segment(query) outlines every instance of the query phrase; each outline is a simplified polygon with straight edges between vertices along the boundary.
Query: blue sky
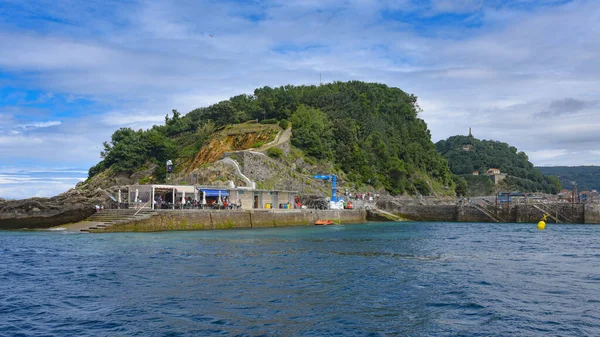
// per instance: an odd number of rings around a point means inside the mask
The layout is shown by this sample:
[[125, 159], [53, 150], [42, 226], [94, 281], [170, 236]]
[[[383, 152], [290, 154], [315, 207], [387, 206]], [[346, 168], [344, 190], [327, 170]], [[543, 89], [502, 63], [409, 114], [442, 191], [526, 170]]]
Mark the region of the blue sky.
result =
[[146, 128], [164, 121], [165, 114], [176, 108], [183, 113], [265, 85], [318, 84], [320, 72], [324, 82], [354, 80], [381, 82], [417, 95], [434, 142], [472, 129], [476, 138], [502, 140], [526, 152], [535, 165], [600, 165], [598, 103], [600, 99], [600, 40], [600, 2], [588, 0], [488, 0], [393, 0], [219, 1], [53, 0], [26, 1], [0, 0], [0, 197], [13, 198], [57, 195], [84, 179], [89, 168], [100, 160], [101, 145], [118, 127]]

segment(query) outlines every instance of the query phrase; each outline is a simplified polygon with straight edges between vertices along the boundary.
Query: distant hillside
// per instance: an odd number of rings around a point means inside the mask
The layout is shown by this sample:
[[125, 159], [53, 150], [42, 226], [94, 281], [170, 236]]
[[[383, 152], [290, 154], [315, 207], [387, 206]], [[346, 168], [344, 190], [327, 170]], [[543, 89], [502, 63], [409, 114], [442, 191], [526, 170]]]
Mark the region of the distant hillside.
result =
[[495, 168], [509, 175], [502, 183], [506, 189], [515, 189], [527, 192], [535, 192], [558, 193], [561, 187], [557, 178], [545, 176], [533, 166], [524, 152], [519, 152], [516, 148], [505, 143], [489, 140], [479, 140], [471, 136], [454, 136], [436, 143], [436, 148], [448, 161], [450, 169], [455, 175], [470, 175], [475, 171], [485, 175], [486, 169]]
[[255, 144], [237, 144], [235, 138], [226, 146], [213, 135], [228, 126], [259, 119], [261, 124], [279, 124], [279, 130], [292, 126], [291, 145], [300, 151], [306, 162], [320, 164], [314, 167], [330, 167], [330, 171], [344, 177], [347, 186], [370, 186], [388, 191], [393, 194], [454, 194], [455, 183], [445, 159], [437, 153], [426, 124], [418, 115], [417, 97], [382, 84], [351, 81], [315, 86], [285, 86], [277, 88], [264, 87], [255, 90], [253, 95], [239, 95], [210, 106], [194, 110], [183, 116], [174, 109], [171, 117], [166, 116], [165, 125], [155, 126], [151, 129], [136, 131], [126, 128], [115, 131], [110, 142], [105, 142], [101, 162], [90, 169], [88, 176], [92, 177], [108, 169], [118, 173], [131, 173], [154, 167], [154, 174], [144, 178], [143, 182], [161, 182], [165, 180], [164, 163], [169, 158], [176, 163], [176, 173], [188, 173], [218, 159], [224, 151], [258, 147], [271, 140], [273, 133], [263, 132], [252, 137], [242, 137], [246, 140], [256, 139]]
[[595, 190], [600, 190], [600, 166], [556, 166], [552, 167], [535, 167], [545, 175], [552, 176], [557, 176], [560, 180], [564, 188], [572, 189], [572, 182], [576, 182], [579, 191], [597, 189]]

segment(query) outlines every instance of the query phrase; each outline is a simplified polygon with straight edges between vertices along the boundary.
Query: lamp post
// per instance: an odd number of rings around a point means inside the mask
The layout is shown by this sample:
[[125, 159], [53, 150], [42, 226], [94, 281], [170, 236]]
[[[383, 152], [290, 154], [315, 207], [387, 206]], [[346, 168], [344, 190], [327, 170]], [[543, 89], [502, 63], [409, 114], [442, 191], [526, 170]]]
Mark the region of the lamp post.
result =
[[170, 180], [170, 175], [173, 171], [173, 164], [171, 160], [167, 160], [166, 163], [166, 172], [167, 174], [166, 179], [167, 181]]

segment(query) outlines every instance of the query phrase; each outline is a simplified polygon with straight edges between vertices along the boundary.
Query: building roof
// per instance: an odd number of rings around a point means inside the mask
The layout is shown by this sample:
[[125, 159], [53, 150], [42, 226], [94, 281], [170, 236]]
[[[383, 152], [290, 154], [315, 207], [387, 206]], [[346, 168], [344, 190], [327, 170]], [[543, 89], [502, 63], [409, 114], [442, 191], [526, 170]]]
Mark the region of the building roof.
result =
[[264, 192], [273, 192], [294, 193], [298, 193], [298, 191], [280, 190], [253, 189], [247, 188], [234, 188], [227, 186], [213, 186], [191, 185], [178, 185], [156, 184], [149, 184], [147, 185], [128, 185], [128, 187], [133, 189], [138, 188], [151, 188], [167, 190], [176, 190], [177, 192], [194, 193], [196, 189], [201, 190], [214, 190], [218, 192], [218, 190], [225, 191], [241, 191]]
[[159, 190], [176, 190], [179, 192], [192, 193], [196, 192], [193, 185], [178, 185], [156, 184], [149, 184], [147, 185], [128, 185], [129, 189], [134, 188], [132, 189], [139, 188], [153, 188]]
[[204, 192], [206, 196], [210, 197], [221, 196], [229, 196], [229, 194], [228, 190], [222, 189], [207, 189], [199, 188], [200, 191]]

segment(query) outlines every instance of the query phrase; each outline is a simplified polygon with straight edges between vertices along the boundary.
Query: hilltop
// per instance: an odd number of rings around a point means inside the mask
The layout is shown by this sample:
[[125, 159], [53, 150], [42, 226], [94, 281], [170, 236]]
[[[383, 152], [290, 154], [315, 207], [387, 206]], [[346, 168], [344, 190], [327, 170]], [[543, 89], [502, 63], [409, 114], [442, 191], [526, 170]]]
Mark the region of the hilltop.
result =
[[[517, 148], [506, 143], [490, 140], [479, 140], [471, 135], [467, 136], [456, 135], [436, 143], [436, 147], [440, 154], [448, 160], [449, 167], [453, 174], [460, 176], [469, 189], [471, 195], [481, 195], [490, 194], [495, 190], [517, 190], [527, 192], [540, 192], [556, 194], [561, 190], [560, 182], [556, 177], [543, 175], [540, 171], [535, 168], [523, 151], [518, 151]], [[498, 169], [502, 179], [497, 186], [486, 175], [489, 169]]]
[[[325, 194], [322, 184], [310, 178], [317, 173], [336, 173], [345, 187], [358, 190], [375, 189], [395, 195], [453, 195], [455, 185], [445, 159], [437, 153], [425, 122], [417, 116], [420, 110], [415, 96], [382, 84], [353, 81], [332, 83], [320, 86], [284, 86], [277, 88], [264, 87], [256, 89], [252, 95], [243, 94], [207, 107], [195, 109], [184, 115], [175, 110], [165, 117], [165, 124], [146, 130], [118, 129], [104, 145], [102, 161], [89, 170], [89, 180], [82, 185], [93, 184], [97, 177], [128, 176], [133, 183], [161, 183], [166, 181], [164, 162], [173, 160], [176, 170], [171, 178], [173, 182], [190, 181], [194, 177], [211, 184], [228, 181], [245, 184], [229, 163], [236, 160], [244, 176], [248, 175], [262, 187], [289, 188], [309, 193]], [[290, 140], [272, 148], [263, 148], [286, 130], [290, 131]], [[231, 159], [224, 163], [224, 157]]]

